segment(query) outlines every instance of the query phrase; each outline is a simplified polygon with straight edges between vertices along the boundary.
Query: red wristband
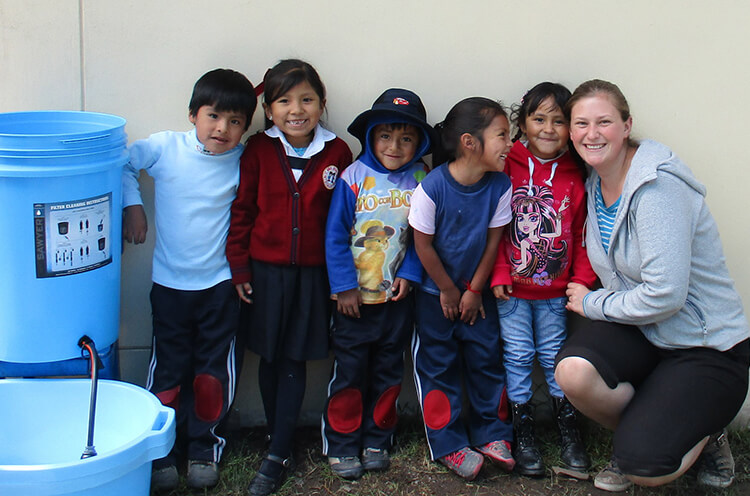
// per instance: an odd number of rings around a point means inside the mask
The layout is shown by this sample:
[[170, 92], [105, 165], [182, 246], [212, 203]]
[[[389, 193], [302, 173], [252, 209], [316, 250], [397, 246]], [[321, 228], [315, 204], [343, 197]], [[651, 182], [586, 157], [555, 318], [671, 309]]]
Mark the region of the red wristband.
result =
[[475, 290], [471, 288], [470, 282], [467, 282], [465, 288], [468, 291], [475, 294], [481, 294], [481, 291]]

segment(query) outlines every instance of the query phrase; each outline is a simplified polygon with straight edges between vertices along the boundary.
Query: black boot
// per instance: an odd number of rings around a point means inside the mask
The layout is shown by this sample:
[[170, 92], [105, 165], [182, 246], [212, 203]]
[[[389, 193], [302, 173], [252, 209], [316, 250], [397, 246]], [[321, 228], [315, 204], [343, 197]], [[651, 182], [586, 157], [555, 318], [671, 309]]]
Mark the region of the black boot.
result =
[[522, 404], [512, 403], [513, 415], [513, 423], [515, 434], [515, 449], [513, 454], [516, 461], [515, 470], [522, 475], [531, 476], [541, 476], [545, 474], [545, 467], [540, 453], [535, 443], [533, 409], [529, 403]]
[[560, 432], [561, 460], [564, 467], [576, 471], [585, 472], [589, 470], [590, 466], [590, 460], [587, 454], [577, 426], [576, 414], [576, 410], [565, 397], [561, 398], [556, 398], [552, 397], [554, 410]]

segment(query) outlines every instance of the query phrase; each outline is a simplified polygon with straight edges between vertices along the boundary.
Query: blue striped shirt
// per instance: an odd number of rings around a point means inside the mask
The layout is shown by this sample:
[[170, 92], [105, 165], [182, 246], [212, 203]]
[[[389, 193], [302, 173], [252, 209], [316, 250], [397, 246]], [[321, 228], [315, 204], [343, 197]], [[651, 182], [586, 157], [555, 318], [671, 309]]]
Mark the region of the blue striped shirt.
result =
[[597, 184], [595, 197], [597, 220], [603, 246], [606, 253], [608, 253], [610, 240], [615, 219], [620, 201], [620, 197], [609, 207], [605, 206], [601, 190], [601, 180]]

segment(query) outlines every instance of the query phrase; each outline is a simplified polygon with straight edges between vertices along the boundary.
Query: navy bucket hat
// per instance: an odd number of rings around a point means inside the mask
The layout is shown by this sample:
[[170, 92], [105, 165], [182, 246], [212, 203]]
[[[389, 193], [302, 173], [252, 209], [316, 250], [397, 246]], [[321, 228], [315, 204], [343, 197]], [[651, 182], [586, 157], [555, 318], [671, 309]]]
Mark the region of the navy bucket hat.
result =
[[429, 137], [430, 145], [425, 154], [430, 153], [431, 148], [437, 141], [437, 135], [433, 128], [426, 121], [426, 111], [419, 97], [411, 91], [398, 88], [391, 88], [382, 93], [375, 101], [370, 109], [357, 116], [347, 129], [349, 133], [356, 137], [364, 148], [366, 144], [367, 131], [372, 120], [395, 119], [390, 122], [402, 122], [419, 127]]

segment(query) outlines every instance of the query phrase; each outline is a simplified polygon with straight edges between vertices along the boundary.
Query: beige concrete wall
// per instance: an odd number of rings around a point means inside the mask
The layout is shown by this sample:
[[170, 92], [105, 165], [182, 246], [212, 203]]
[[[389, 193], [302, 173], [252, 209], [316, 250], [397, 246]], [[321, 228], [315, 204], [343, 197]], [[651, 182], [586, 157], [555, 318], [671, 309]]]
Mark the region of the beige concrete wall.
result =
[[[346, 134], [346, 125], [386, 87], [410, 87], [424, 98], [430, 122], [440, 121], [451, 106], [463, 97], [477, 94], [516, 103], [526, 89], [543, 80], [556, 80], [573, 88], [584, 79], [599, 77], [618, 83], [631, 102], [637, 136], [654, 138], [672, 146], [709, 188], [708, 202], [718, 222], [729, 266], [745, 303], [750, 303], [750, 265], [744, 259], [750, 235], [750, 212], [743, 201], [750, 176], [744, 115], [750, 104], [746, 83], [750, 77], [750, 58], [747, 54], [750, 4], [742, 0], [719, 0], [713, 3], [678, 0], [618, 2], [613, 0], [459, 1], [382, 0], [376, 3], [335, 0], [318, 2], [226, 0], [218, 3], [195, 0], [0, 0], [0, 111], [43, 109], [81, 109], [119, 114], [128, 120], [127, 130], [131, 141], [163, 129], [188, 130], [187, 104], [194, 80], [215, 66], [237, 68], [255, 82], [280, 58], [301, 57], [316, 66], [329, 90], [327, 124], [358, 152], [355, 140]], [[150, 336], [148, 293], [153, 231], [146, 246], [127, 247], [123, 257], [121, 347], [124, 379], [140, 384], [144, 382]], [[255, 360], [248, 356], [237, 408], [244, 423], [261, 414], [255, 381]], [[329, 366], [323, 362], [312, 369], [305, 410], [312, 413], [321, 403]], [[151, 217], [152, 188], [146, 178], [143, 188]], [[256, 119], [251, 130], [261, 128], [260, 119]]]

